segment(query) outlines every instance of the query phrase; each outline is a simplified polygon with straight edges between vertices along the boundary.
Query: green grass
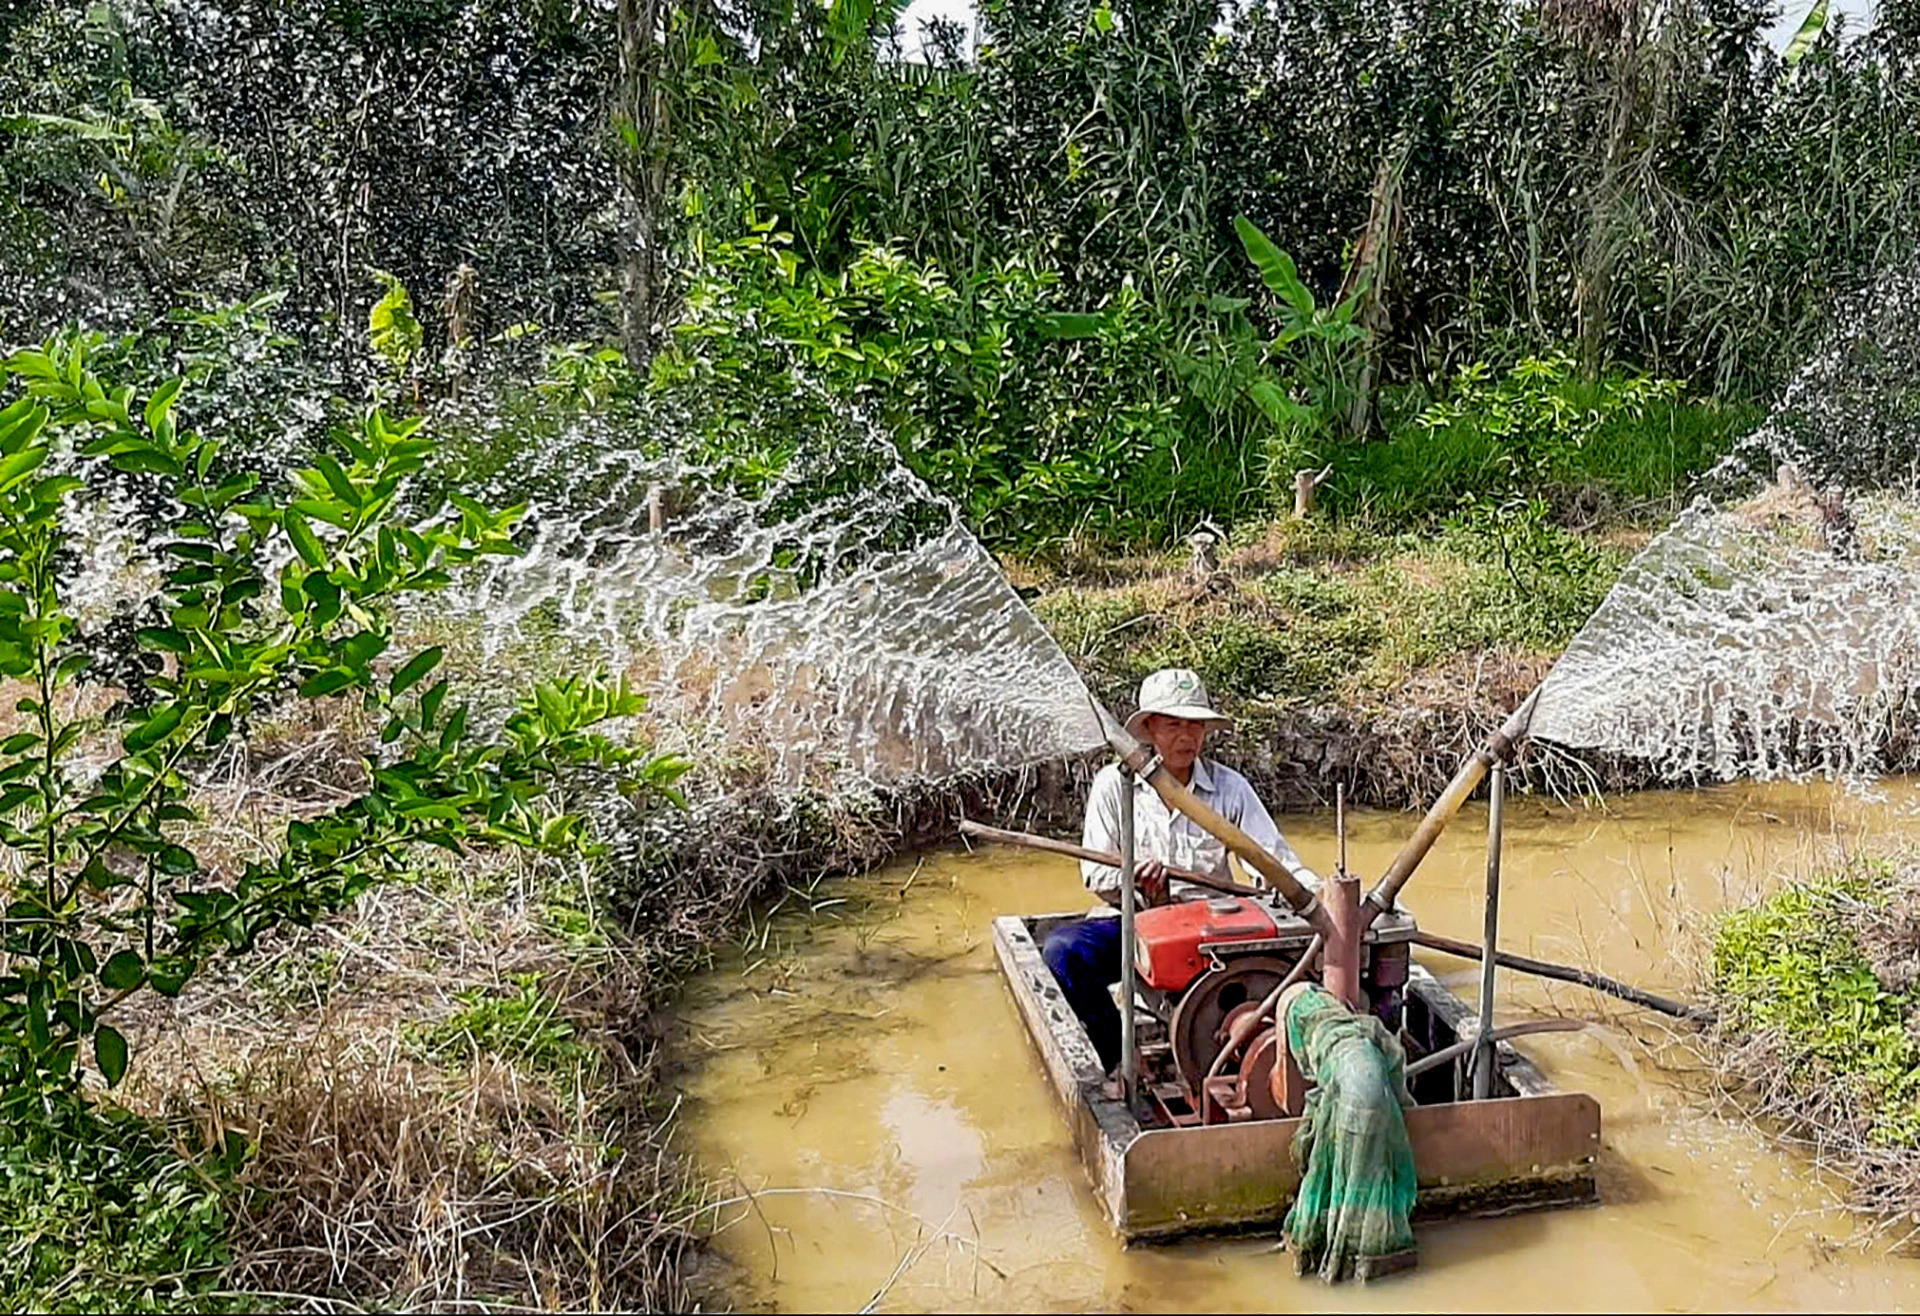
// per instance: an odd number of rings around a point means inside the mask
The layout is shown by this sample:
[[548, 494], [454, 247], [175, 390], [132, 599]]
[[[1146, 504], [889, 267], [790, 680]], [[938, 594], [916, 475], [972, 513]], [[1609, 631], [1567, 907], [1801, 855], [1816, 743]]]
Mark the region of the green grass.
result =
[[1185, 666], [1198, 671], [1216, 694], [1244, 712], [1252, 705], [1320, 704], [1359, 700], [1391, 691], [1413, 673], [1479, 651], [1553, 652], [1563, 647], [1606, 593], [1628, 553], [1543, 524], [1522, 526], [1503, 558], [1497, 534], [1464, 523], [1438, 538], [1388, 534], [1354, 524], [1279, 522], [1238, 543], [1227, 581], [1196, 594], [1173, 559], [1160, 571], [1117, 586], [1051, 585], [1034, 600], [1035, 610], [1103, 699], [1128, 703], [1140, 678], [1161, 666]]
[[1777, 1033], [1787, 1044], [1791, 1077], [1815, 1099], [1838, 1084], [1850, 1089], [1870, 1116], [1869, 1142], [1889, 1146], [1920, 1147], [1920, 1039], [1913, 1022], [1920, 1017], [1920, 987], [1893, 993], [1876, 976], [1853, 931], [1848, 906], [1884, 901], [1890, 882], [1889, 860], [1870, 860], [1837, 875], [1789, 887], [1752, 908], [1728, 915], [1717, 930], [1711, 967], [1724, 1022], [1737, 1034]]
[[0, 1124], [0, 1309], [12, 1311], [95, 1312], [99, 1311], [198, 1312], [260, 1310], [260, 1302], [221, 1294], [219, 1287], [231, 1254], [218, 1165], [195, 1165], [183, 1158], [161, 1128], [127, 1113], [58, 1102]]
[[579, 1040], [574, 1025], [560, 1014], [560, 1003], [543, 988], [539, 974], [515, 975], [512, 990], [502, 995], [482, 988], [456, 994], [462, 1007], [446, 1019], [417, 1031], [417, 1040], [430, 1055], [448, 1061], [479, 1051], [493, 1053], [538, 1073], [563, 1077], [591, 1069], [598, 1056], [593, 1048]]
[[[1578, 490], [1597, 490], [1624, 504], [1683, 498], [1693, 476], [1706, 469], [1762, 418], [1762, 409], [1753, 404], [1685, 401], [1651, 405], [1642, 417], [1619, 415], [1602, 422], [1586, 441], [1557, 455], [1539, 489], [1561, 503]], [[1464, 496], [1500, 488], [1507, 477], [1507, 441], [1468, 419], [1429, 432], [1410, 422], [1398, 426], [1385, 441], [1343, 447], [1330, 458], [1334, 469], [1321, 500], [1330, 512], [1398, 525], [1422, 524], [1454, 511]], [[1568, 400], [1581, 406], [1577, 386]]]

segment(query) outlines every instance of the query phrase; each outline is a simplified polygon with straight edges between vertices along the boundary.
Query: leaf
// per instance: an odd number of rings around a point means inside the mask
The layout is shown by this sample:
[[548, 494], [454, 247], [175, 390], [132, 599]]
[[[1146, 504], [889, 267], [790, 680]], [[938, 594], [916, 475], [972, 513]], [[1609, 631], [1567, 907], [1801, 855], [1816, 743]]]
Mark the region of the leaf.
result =
[[325, 566], [326, 560], [324, 550], [305, 519], [298, 511], [289, 507], [283, 516], [283, 524], [297, 553], [312, 569], [319, 570]]
[[96, 1062], [108, 1087], [115, 1087], [124, 1076], [128, 1063], [128, 1046], [123, 1036], [109, 1025], [101, 1024], [96, 1029], [94, 1036], [94, 1046]]
[[154, 990], [163, 996], [171, 998], [178, 995], [194, 972], [192, 962], [180, 956], [168, 955], [157, 957], [149, 967], [149, 980]]
[[146, 962], [136, 950], [124, 949], [111, 956], [99, 972], [100, 982], [108, 989], [117, 991], [134, 988], [144, 981], [146, 974]]
[[127, 752], [135, 754], [141, 753], [159, 743], [172, 733], [182, 722], [186, 707], [179, 703], [170, 703], [162, 706], [123, 738], [123, 744]]
[[337, 668], [316, 673], [299, 687], [300, 696], [314, 698], [334, 694], [354, 684], [356, 675], [348, 669]]
[[430, 732], [449, 688], [448, 680], [442, 679], [423, 696], [421, 702], [421, 731]]
[[430, 672], [440, 661], [443, 656], [443, 648], [436, 646], [420, 652], [394, 674], [390, 683], [390, 694], [395, 697], [405, 692]]
[[178, 479], [186, 474], [180, 464], [168, 455], [150, 447], [138, 447], [111, 454], [111, 463], [122, 472], [132, 474], [159, 474]]
[[350, 664], [357, 667], [363, 667], [387, 648], [388, 641], [384, 636], [372, 631], [361, 631], [345, 641], [340, 650], [341, 655]]
[[1054, 340], [1082, 340], [1098, 337], [1106, 323], [1106, 316], [1093, 313], [1072, 313], [1062, 312], [1045, 314], [1036, 318], [1036, 324], [1043, 337]]
[[314, 461], [327, 485], [338, 498], [349, 507], [359, 509], [364, 501], [363, 495], [352, 483], [337, 461], [325, 453], [315, 455]]
[[13, 454], [21, 450], [34, 439], [49, 417], [46, 407], [34, 399], [23, 397], [0, 412], [0, 453]]
[[144, 646], [186, 656], [191, 652], [191, 644], [187, 637], [175, 628], [140, 628], [136, 633], [137, 640]]
[[45, 446], [30, 446], [0, 461], [0, 492], [4, 492], [19, 484], [45, 461], [49, 451]]
[[1810, 52], [1826, 29], [1829, 15], [1829, 0], [1814, 0], [1807, 14], [1783, 53], [1784, 62], [1789, 67], [1795, 66]]
[[424, 341], [423, 329], [415, 317], [409, 292], [398, 278], [387, 272], [376, 270], [374, 275], [386, 288], [385, 294], [369, 311], [368, 328], [370, 344], [375, 352], [382, 356], [396, 373], [404, 372]]
[[144, 418], [149, 430], [158, 430], [163, 419], [166, 418], [184, 382], [179, 378], [172, 378], [162, 383], [151, 396], [144, 411]]
[[1270, 381], [1260, 380], [1248, 386], [1247, 394], [1275, 425], [1307, 423], [1315, 414], [1312, 409], [1291, 401], [1279, 387]]
[[1262, 232], [1243, 216], [1235, 216], [1234, 224], [1246, 253], [1259, 272], [1266, 287], [1289, 304], [1299, 315], [1310, 316], [1316, 307], [1312, 295], [1299, 278], [1294, 263], [1287, 253], [1269, 240]]
[[329, 523], [341, 529], [351, 529], [352, 517], [346, 510], [333, 503], [317, 499], [296, 499], [290, 504], [293, 508], [306, 515]]

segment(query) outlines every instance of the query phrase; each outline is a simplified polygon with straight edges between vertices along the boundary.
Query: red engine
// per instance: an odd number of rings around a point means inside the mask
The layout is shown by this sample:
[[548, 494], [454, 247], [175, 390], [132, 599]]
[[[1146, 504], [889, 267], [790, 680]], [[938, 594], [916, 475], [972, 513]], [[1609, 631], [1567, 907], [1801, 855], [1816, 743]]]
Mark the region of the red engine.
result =
[[1136, 969], [1145, 984], [1172, 995], [1183, 991], [1209, 966], [1209, 958], [1200, 948], [1203, 944], [1270, 939], [1278, 935], [1278, 927], [1269, 913], [1254, 901], [1234, 896], [1219, 896], [1203, 901], [1183, 901], [1135, 913]]

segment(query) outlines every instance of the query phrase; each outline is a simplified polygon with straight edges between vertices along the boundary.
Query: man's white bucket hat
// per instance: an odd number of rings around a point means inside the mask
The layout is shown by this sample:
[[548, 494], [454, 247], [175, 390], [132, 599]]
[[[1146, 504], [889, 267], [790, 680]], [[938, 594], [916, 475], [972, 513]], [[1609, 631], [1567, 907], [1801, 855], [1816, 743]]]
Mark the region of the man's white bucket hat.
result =
[[1195, 672], [1184, 669], [1164, 669], [1147, 676], [1140, 687], [1137, 711], [1125, 722], [1128, 733], [1141, 736], [1145, 718], [1154, 714], [1205, 723], [1211, 729], [1232, 729], [1233, 721], [1213, 708], [1204, 684]]

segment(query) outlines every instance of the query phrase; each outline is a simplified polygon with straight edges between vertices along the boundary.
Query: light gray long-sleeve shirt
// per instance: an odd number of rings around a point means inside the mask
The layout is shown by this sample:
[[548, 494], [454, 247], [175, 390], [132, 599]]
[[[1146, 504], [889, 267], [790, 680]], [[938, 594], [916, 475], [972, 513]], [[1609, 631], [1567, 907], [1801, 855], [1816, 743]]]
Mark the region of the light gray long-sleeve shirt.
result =
[[[1226, 847], [1184, 815], [1174, 815], [1150, 784], [1133, 778], [1136, 860], [1157, 859], [1168, 865], [1230, 878]], [[1302, 884], [1317, 892], [1321, 881], [1290, 846], [1244, 776], [1227, 767], [1202, 758], [1195, 761], [1189, 786], [1193, 793], [1269, 851]], [[1097, 774], [1089, 793], [1082, 842], [1088, 848], [1117, 853], [1120, 849], [1120, 810], [1125, 781], [1117, 764], [1109, 764]], [[1081, 861], [1083, 881], [1090, 890], [1116, 906], [1120, 897], [1120, 876], [1118, 868]], [[1209, 894], [1202, 889], [1176, 881], [1171, 884], [1172, 898]]]

